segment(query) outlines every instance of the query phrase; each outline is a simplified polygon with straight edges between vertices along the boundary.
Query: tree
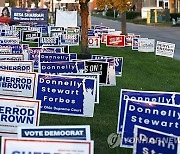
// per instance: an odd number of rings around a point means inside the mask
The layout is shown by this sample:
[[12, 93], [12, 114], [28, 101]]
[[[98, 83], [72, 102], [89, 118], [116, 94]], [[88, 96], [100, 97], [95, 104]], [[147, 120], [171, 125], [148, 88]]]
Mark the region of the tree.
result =
[[122, 18], [121, 22], [122, 34], [126, 34], [126, 11], [129, 10], [130, 7], [134, 0], [97, 0], [97, 7], [100, 9], [104, 9], [105, 5], [106, 5], [110, 8], [116, 9], [119, 12], [117, 13], [121, 13], [121, 20]]
[[91, 0], [79, 0], [80, 8], [81, 24], [82, 33], [81, 36], [82, 34], [81, 39], [82, 39], [81, 42], [81, 51], [82, 55], [84, 55], [85, 56], [90, 54], [88, 46], [88, 23], [89, 9], [88, 2]]

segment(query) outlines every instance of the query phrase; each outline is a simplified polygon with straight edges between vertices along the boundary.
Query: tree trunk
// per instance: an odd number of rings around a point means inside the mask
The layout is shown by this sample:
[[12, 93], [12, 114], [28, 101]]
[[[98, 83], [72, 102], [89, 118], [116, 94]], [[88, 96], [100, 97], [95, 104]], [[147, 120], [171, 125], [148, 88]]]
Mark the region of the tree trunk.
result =
[[81, 21], [81, 27], [82, 31], [81, 38], [82, 39], [81, 42], [81, 53], [85, 55], [89, 55], [90, 53], [89, 54], [88, 41], [88, 17], [89, 13], [88, 4], [87, 2], [85, 3], [80, 3], [80, 9], [81, 13], [80, 11]]
[[125, 35], [127, 34], [126, 29], [126, 11], [125, 11], [121, 13], [121, 18], [122, 16], [121, 20], [121, 24], [122, 34]]

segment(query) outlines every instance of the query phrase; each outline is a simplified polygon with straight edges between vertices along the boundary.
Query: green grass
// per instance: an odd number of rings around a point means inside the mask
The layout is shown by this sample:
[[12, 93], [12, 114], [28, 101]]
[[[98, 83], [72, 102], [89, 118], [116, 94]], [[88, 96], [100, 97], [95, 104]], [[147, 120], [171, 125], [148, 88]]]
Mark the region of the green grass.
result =
[[[95, 105], [95, 112], [93, 118], [77, 117], [57, 115], [41, 114], [40, 125], [77, 125], [81, 124], [86, 125], [90, 125], [91, 129], [91, 137], [94, 141], [95, 147], [95, 154], [131, 154], [133, 150], [117, 147], [113, 149], [109, 148], [107, 141], [107, 137], [112, 133], [116, 133], [118, 115], [119, 99], [120, 90], [123, 88], [138, 90], [169, 91], [180, 92], [180, 61], [169, 58], [157, 56], [153, 53], [142, 53], [135, 51], [133, 51], [129, 48], [115, 48], [105, 47], [103, 44], [100, 49], [90, 49], [91, 54], [107, 55], [116, 56], [120, 56], [124, 58], [123, 69], [123, 73], [122, 77], [117, 77], [117, 86], [111, 87], [100, 87], [100, 104]], [[80, 46], [78, 47], [70, 47], [71, 52], [80, 53]]]

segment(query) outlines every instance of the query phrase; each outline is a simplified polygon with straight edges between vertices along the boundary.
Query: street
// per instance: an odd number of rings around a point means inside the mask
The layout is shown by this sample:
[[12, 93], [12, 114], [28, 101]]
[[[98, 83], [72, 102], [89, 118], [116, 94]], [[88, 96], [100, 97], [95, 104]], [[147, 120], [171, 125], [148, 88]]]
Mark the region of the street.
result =
[[[147, 38], [154, 39], [157, 41], [159, 41], [173, 43], [176, 45], [175, 50], [174, 59], [180, 60], [180, 27], [160, 27], [141, 25], [131, 23], [127, 23], [127, 33], [133, 33], [138, 35], [138, 34], [143, 38]], [[91, 18], [92, 22], [92, 25], [104, 25], [117, 30], [121, 30], [121, 24], [119, 21], [115, 21], [102, 18], [92, 16]]]

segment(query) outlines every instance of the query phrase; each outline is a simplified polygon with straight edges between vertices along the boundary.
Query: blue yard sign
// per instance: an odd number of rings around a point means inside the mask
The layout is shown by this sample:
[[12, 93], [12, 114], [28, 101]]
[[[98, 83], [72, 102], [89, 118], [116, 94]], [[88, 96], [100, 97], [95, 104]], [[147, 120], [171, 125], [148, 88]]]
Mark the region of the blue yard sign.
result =
[[151, 91], [138, 91], [125, 89], [121, 89], [119, 105], [119, 110], [118, 123], [117, 132], [120, 133], [122, 132], [122, 128], [124, 116], [124, 112], [126, 104], [127, 99], [131, 99], [140, 100], [148, 101], [162, 103], [172, 104], [175, 105], [175, 104], [179, 105], [180, 103], [180, 93], [170, 92]]
[[124, 116], [123, 127], [121, 141], [121, 147], [125, 147], [132, 148], [133, 146], [133, 141], [134, 135], [133, 130], [134, 132], [134, 126], [137, 125], [145, 127], [156, 130], [161, 131], [165, 133], [172, 134], [178, 136], [180, 135], [180, 107], [179, 105], [175, 105], [162, 103], [158, 103], [145, 101], [131, 100], [127, 100]]
[[89, 79], [77, 77], [58, 76], [52, 75], [38, 74], [38, 82], [37, 95], [36, 99], [42, 101], [42, 103], [41, 112], [45, 113], [54, 114], [68, 115], [77, 116], [82, 116], [93, 117], [94, 108], [95, 96], [95, 88], [96, 84], [94, 79]]
[[171, 134], [164, 133], [160, 131], [158, 131], [135, 125], [134, 134], [134, 139], [136, 139], [134, 143], [133, 150], [133, 154], [146, 154], [144, 153], [150, 154], [180, 154], [178, 153], [177, 153], [178, 147], [178, 137]]

